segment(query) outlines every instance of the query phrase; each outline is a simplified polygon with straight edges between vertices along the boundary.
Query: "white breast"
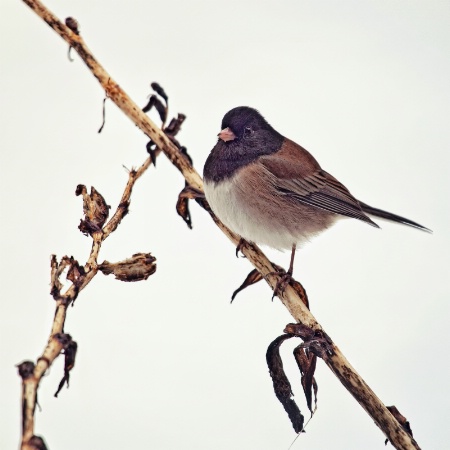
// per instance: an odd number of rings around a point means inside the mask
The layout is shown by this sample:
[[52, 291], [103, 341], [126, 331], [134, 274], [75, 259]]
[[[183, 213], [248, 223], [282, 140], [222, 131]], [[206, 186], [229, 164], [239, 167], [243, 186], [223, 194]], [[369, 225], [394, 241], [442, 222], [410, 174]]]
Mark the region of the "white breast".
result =
[[234, 232], [250, 242], [265, 245], [281, 250], [291, 249], [292, 245], [300, 241], [298, 234], [294, 235], [288, 230], [282, 224], [272, 217], [268, 218], [265, 211], [244, 203], [242, 194], [234, 181], [236, 177], [232, 177], [230, 180], [222, 181], [218, 184], [210, 181], [205, 181], [204, 188], [206, 197], [213, 211], [222, 222]]

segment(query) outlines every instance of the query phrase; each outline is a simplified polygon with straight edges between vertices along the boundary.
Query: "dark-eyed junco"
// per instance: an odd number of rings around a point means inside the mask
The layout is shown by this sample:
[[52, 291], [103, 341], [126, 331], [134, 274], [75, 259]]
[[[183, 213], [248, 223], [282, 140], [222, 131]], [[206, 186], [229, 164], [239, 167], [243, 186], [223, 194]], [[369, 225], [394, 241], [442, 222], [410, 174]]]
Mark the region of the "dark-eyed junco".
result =
[[377, 224], [370, 219], [367, 214], [411, 226], [426, 231], [431, 231], [421, 225], [403, 217], [372, 207], [356, 199], [345, 186], [324, 170], [310, 153], [299, 145], [277, 132], [256, 109], [242, 106], [230, 110], [223, 118], [218, 141], [208, 157], [204, 167], [204, 188], [207, 200], [213, 211], [226, 226], [243, 238], [253, 243], [266, 245], [280, 250], [292, 249], [291, 262], [288, 273], [292, 274], [295, 247], [331, 226], [337, 219], [345, 217], [355, 218], [379, 228]]

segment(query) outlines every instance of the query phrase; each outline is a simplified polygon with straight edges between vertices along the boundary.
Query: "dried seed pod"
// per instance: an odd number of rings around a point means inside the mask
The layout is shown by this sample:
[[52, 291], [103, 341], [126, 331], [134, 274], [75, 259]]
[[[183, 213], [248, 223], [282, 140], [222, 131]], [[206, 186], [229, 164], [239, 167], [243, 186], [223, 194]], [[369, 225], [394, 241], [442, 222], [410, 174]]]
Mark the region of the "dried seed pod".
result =
[[121, 281], [131, 282], [145, 280], [156, 271], [157, 266], [155, 262], [156, 258], [149, 253], [137, 253], [130, 258], [120, 262], [112, 263], [105, 261], [97, 267], [105, 275], [114, 274], [116, 278]]
[[83, 211], [86, 219], [80, 221], [79, 229], [85, 234], [92, 234], [101, 230], [108, 217], [110, 206], [106, 204], [106, 202], [102, 195], [93, 187], [91, 187], [91, 193], [87, 195], [87, 188], [83, 185], [78, 185], [75, 193], [77, 196], [82, 195], [83, 197]]

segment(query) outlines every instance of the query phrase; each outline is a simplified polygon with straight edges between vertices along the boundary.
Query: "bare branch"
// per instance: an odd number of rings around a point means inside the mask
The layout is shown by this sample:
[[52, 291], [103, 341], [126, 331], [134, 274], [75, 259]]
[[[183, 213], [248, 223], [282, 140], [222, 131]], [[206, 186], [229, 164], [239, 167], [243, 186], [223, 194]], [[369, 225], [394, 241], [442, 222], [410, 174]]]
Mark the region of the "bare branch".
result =
[[[37, 402], [37, 394], [40, 382], [42, 378], [55, 359], [64, 351], [65, 355], [65, 372], [57, 392], [69, 381], [69, 373], [75, 363], [76, 344], [69, 335], [64, 334], [64, 326], [68, 306], [75, 301], [80, 291], [86, 287], [97, 273], [101, 267], [105, 273], [105, 261], [100, 268], [98, 262], [98, 256], [103, 242], [118, 226], [127, 213], [133, 188], [135, 183], [151, 164], [151, 160], [149, 156], [138, 170], [131, 170], [122, 197], [115, 213], [106, 225], [102, 228], [107, 216], [106, 201], [93, 187], [89, 196], [84, 186], [78, 186], [76, 193], [83, 195], [85, 219], [93, 241], [89, 257], [85, 265], [81, 267], [73, 257], [64, 256], [59, 264], [54, 254], [51, 259], [51, 294], [56, 302], [56, 309], [49, 340], [43, 353], [38, 359], [36, 365], [28, 360], [18, 366], [19, 374], [22, 378], [22, 450], [29, 449], [46, 449], [46, 445], [41, 437], [34, 435], [34, 415]], [[140, 254], [112, 269], [118, 279], [129, 281], [136, 281], [146, 279], [156, 271], [155, 258], [148, 254]], [[67, 279], [72, 283], [65, 293], [60, 293], [64, 286], [59, 279], [67, 268]]]

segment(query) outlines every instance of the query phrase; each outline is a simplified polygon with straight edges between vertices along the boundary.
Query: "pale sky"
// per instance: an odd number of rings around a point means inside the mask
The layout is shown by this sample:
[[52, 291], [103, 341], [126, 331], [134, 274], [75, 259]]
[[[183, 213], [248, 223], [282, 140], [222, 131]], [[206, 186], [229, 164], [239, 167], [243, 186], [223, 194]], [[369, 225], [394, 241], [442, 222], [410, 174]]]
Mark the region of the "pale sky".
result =
[[[183, 111], [188, 117], [178, 138], [187, 148], [199, 172], [216, 141], [223, 115], [234, 106], [245, 105], [257, 108], [277, 130], [307, 148], [323, 166], [364, 202], [403, 215], [434, 230], [434, 235], [380, 221], [381, 231], [354, 220], [344, 220], [298, 251], [294, 276], [306, 286], [313, 314], [384, 403], [396, 406], [409, 420], [418, 443], [423, 449], [443, 449], [448, 443], [449, 382], [449, 281], [450, 6], [447, 1], [384, 0], [370, 1], [137, 1], [51, 1], [45, 3], [61, 18], [75, 16], [86, 43], [115, 80], [143, 107], [155, 80], [169, 93], [171, 116]], [[185, 181], [163, 155], [136, 185], [129, 214], [103, 245], [99, 260], [119, 261], [139, 252], [151, 252], [157, 259], [158, 271], [144, 283], [122, 283], [99, 273], [68, 312], [65, 330], [79, 345], [69, 388], [52, 397], [64, 372], [62, 356], [41, 383], [35, 433], [44, 437], [50, 449], [231, 449], [286, 450], [296, 435], [273, 391], [265, 360], [266, 348], [293, 319], [264, 282], [242, 292], [231, 306], [229, 298], [252, 268], [196, 204], [191, 205], [194, 228], [190, 231], [175, 212], [175, 203]], [[103, 90], [77, 56], [69, 62], [66, 44], [20, 0], [1, 3], [1, 175], [0, 432], [2, 449], [18, 448], [20, 436], [20, 381], [14, 364], [39, 357], [48, 339], [55, 303], [49, 294], [50, 254], [74, 256], [80, 263], [86, 262], [91, 242], [77, 229], [82, 213], [82, 199], [74, 195], [77, 184], [93, 185], [115, 210], [128, 177], [123, 166], [136, 167], [146, 159], [146, 138], [111, 102], [107, 102], [105, 129], [101, 132]], [[384, 435], [321, 361], [315, 374], [319, 387], [318, 411], [292, 449], [384, 449]], [[294, 343], [286, 343], [282, 355], [300, 410], [308, 417], [298, 371], [291, 355]], [[290, 255], [267, 249], [270, 258], [286, 268]]]

